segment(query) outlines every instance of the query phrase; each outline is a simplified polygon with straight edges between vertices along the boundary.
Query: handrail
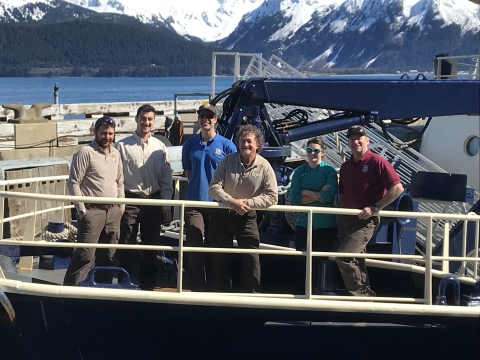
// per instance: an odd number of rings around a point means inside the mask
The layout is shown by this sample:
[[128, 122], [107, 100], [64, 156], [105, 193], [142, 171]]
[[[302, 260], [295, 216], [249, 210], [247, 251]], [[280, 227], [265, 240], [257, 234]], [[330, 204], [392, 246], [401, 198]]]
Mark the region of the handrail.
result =
[[[210, 202], [187, 200], [144, 199], [136, 198], [118, 198], [96, 197], [65, 195], [58, 195], [27, 193], [20, 193], [8, 191], [0, 191], [0, 196], [4, 197], [21, 198], [35, 200], [51, 200], [73, 202], [101, 203], [116, 204], [170, 206], [180, 206], [185, 204], [185, 207], [229, 208], [221, 204], [214, 202]], [[420, 212], [392, 211], [382, 210], [379, 213], [381, 217], [412, 217], [412, 215], [418, 218], [427, 219], [431, 217], [441, 220], [456, 220], [479, 221], [480, 216], [473, 213], [465, 214], [428, 213]], [[314, 213], [346, 215], [357, 215], [362, 211], [357, 209], [314, 207], [287, 205], [274, 205], [267, 208], [257, 208], [254, 210], [265, 211], [278, 211], [307, 212], [311, 210]]]
[[[459, 56], [437, 56], [435, 60], [436, 68], [434, 65], [434, 79], [457, 79], [458, 75], [462, 75], [467, 76], [469, 80], [480, 79], [480, 62], [479, 64], [480, 55], [463, 55]], [[442, 64], [445, 60], [451, 72], [450, 74], [442, 74]], [[470, 63], [466, 62], [460, 62], [460, 60], [464, 61], [466, 60], [470, 60]]]
[[[389, 211], [381, 210], [379, 216], [384, 217], [415, 217], [423, 220], [427, 225], [427, 251], [425, 255], [382, 254], [368, 253], [361, 254], [355, 253], [321, 252], [312, 251], [312, 221], [314, 213], [345, 215], [359, 215], [360, 209], [328, 208], [297, 206], [274, 205], [268, 208], [257, 209], [268, 211], [308, 212], [307, 251], [301, 251], [282, 247], [264, 249], [215, 248], [187, 247], [180, 240], [178, 246], [146, 245], [81, 244], [86, 248], [107, 248], [178, 251], [178, 268], [183, 269], [184, 252], [256, 253], [261, 254], [301, 256], [306, 256], [306, 271], [305, 292], [304, 299], [318, 299], [311, 292], [311, 280], [312, 256], [335, 257], [351, 257], [382, 260], [413, 260], [425, 264], [425, 279], [424, 304], [433, 305], [432, 288], [433, 265], [434, 261], [462, 261], [463, 266], [469, 261], [474, 263], [474, 277], [478, 277], [478, 265], [480, 258], [478, 253], [471, 257], [466, 255], [464, 250], [462, 256], [450, 257], [447, 252], [439, 256], [432, 256], [433, 219], [440, 220], [456, 220], [468, 222], [472, 221], [476, 223], [476, 231], [475, 246], [478, 250], [480, 222], [480, 216], [472, 213], [466, 214], [449, 214]], [[94, 197], [80, 197], [68, 195], [60, 195], [40, 194], [36, 193], [40, 187], [35, 184], [44, 182], [65, 181], [68, 176], [53, 176], [0, 181], [0, 207], [4, 206], [4, 198], [15, 198], [27, 200], [27, 207], [28, 211], [24, 214], [4, 218], [4, 212], [0, 211], [0, 228], [7, 222], [20, 218], [20, 216], [33, 218], [28, 225], [35, 227], [35, 219], [37, 214], [73, 207], [64, 202], [76, 202], [150, 205], [179, 207], [180, 224], [184, 222], [184, 207], [221, 208], [228, 207], [214, 202], [175, 200], [143, 199]], [[4, 239], [0, 235], [0, 245], [22, 245], [54, 247], [77, 247], [76, 243], [41, 242], [37, 241]], [[37, 204], [38, 200], [53, 200], [59, 202], [63, 202], [62, 206], [44, 210], [37, 210]], [[31, 193], [22, 193], [6, 190], [10, 185], [30, 184]], [[182, 293], [182, 287], [183, 275], [180, 271], [177, 283], [177, 292]], [[179, 238], [183, 238], [183, 227], [180, 227]], [[448, 232], [444, 234], [448, 239]], [[181, 181], [180, 177], [175, 181]]]

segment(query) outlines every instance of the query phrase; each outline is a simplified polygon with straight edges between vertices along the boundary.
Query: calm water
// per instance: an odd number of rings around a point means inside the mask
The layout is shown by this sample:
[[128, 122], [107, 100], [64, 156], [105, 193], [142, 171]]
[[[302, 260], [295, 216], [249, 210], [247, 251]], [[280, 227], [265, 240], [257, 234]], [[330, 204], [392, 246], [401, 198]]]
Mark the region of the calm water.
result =
[[[65, 77], [59, 78], [37, 78], [28, 77], [24, 78], [0, 78], [0, 104], [20, 103], [24, 104], [43, 103], [54, 103], [54, 86], [57, 82], [59, 89], [59, 104], [83, 103], [149, 101], [173, 100], [174, 94], [184, 92], [209, 93], [211, 88], [211, 77], [133, 78], [81, 78], [75, 77], [69, 78]], [[216, 93], [229, 88], [233, 82], [233, 78], [216, 78]]]
[[[54, 103], [54, 86], [57, 82], [59, 89], [59, 104], [84, 103], [150, 101], [173, 100], [174, 93], [194, 92], [199, 93], [209, 93], [211, 86], [211, 77], [132, 78], [80, 78], [76, 77], [46, 78], [39, 78], [28, 77], [24, 78], [0, 78], [0, 104], [20, 103], [27, 105], [35, 103]], [[400, 79], [400, 74], [388, 75], [327, 76], [322, 78], [331, 79]], [[233, 82], [233, 78], [216, 78], [216, 89], [217, 93], [230, 87]], [[186, 99], [185, 96], [179, 99]]]

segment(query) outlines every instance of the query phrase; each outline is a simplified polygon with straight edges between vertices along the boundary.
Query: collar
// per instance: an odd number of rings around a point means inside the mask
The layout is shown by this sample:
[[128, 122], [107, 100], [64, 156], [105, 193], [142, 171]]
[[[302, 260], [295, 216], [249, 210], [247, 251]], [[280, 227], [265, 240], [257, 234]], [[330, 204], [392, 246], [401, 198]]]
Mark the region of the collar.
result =
[[320, 168], [321, 167], [325, 165], [323, 164], [325, 164], [323, 160], [321, 162], [320, 160], [320, 164], [319, 162], [314, 168], [311, 168], [309, 164], [308, 163], [308, 162], [304, 164], [305, 168], [309, 171], [315, 170]]
[[371, 153], [370, 149], [366, 149], [368, 150], [362, 155], [358, 161], [356, 161], [355, 162], [353, 154], [350, 158], [350, 161], [353, 163], [357, 163], [364, 162], [371, 158], [372, 156], [372, 151]]
[[[214, 141], [215, 139], [218, 135], [218, 134], [217, 132], [214, 136], [214, 137], [207, 141], [207, 145], [208, 144]], [[198, 134], [199, 140], [199, 142], [202, 144], [204, 144], [204, 142], [201, 136], [201, 133]]]
[[148, 141], [152, 135], [151, 136], [151, 132], [149, 136], [146, 140], [144, 140], [135, 132], [137, 131], [134, 131], [133, 135], [137, 143], [137, 144], [141, 145], [143, 143], [147, 143], [148, 145]]
[[[257, 153], [252, 163], [250, 164], [249, 169], [256, 167], [258, 164], [259, 158], [258, 153]], [[240, 164], [243, 167], [245, 167], [245, 164], [242, 163], [240, 155], [240, 154], [239, 150], [236, 154], [235, 152], [236, 159]]]

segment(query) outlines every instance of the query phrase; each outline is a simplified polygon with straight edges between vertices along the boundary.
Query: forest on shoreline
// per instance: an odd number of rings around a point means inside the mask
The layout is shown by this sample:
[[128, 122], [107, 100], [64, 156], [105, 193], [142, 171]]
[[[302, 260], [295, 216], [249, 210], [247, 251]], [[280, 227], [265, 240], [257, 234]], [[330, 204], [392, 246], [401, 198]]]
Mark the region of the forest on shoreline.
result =
[[[67, 22], [42, 24], [0, 23], [0, 77], [172, 77], [211, 76], [212, 52], [225, 50], [210, 45], [188, 40], [166, 29], [160, 29], [149, 26], [129, 26], [116, 23], [107, 23], [84, 21], [71, 21]], [[325, 74], [380, 74], [384, 69], [369, 69], [335, 68], [321, 71]], [[219, 57], [217, 61], [217, 74], [229, 75], [233, 73], [233, 57]]]
[[44, 24], [20, 24], [0, 23], [0, 77], [50, 76], [99, 76], [103, 77], [126, 76], [140, 77], [175, 76], [206, 76], [211, 74], [212, 52], [220, 49], [185, 39], [169, 31], [149, 31], [147, 25], [145, 28], [133, 27], [118, 24], [81, 21], [71, 21], [62, 23]]

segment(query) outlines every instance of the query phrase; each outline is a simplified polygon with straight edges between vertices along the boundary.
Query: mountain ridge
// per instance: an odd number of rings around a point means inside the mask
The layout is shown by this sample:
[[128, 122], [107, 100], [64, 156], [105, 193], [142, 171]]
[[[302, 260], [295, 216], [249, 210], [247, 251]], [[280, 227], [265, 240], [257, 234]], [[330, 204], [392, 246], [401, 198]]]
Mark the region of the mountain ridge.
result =
[[424, 71], [431, 69], [431, 60], [436, 53], [448, 53], [454, 55], [479, 53], [478, 38], [480, 31], [480, 6], [466, 0], [223, 0], [180, 0], [173, 3], [163, 0], [152, 4], [147, 0], [0, 0], [0, 21], [30, 22], [41, 21], [67, 21], [68, 16], [103, 21], [108, 11], [110, 17], [125, 16], [116, 22], [126, 21], [127, 16], [160, 29], [169, 29], [189, 40], [202, 41], [233, 51], [262, 53], [265, 57], [274, 54], [301, 70], [319, 72], [335, 68], [417, 69]]
[[[480, 7], [475, 4], [453, 0], [329, 0], [319, 7], [316, 1], [298, 1], [281, 11], [268, 16], [255, 16], [263, 12], [263, 8], [272, 5], [266, 3], [240, 22], [235, 32], [215, 44], [231, 50], [254, 51], [262, 43], [266, 53], [273, 53], [301, 70], [319, 71], [330, 67], [387, 68], [397, 62], [397, 66], [404, 69], [419, 68], [423, 71], [431, 69], [431, 60], [436, 53], [474, 54], [479, 52], [477, 39], [480, 29]], [[270, 28], [270, 36], [261, 30], [263, 28]], [[409, 63], [403, 60], [413, 57], [417, 58]], [[428, 54], [421, 55], [424, 51], [422, 47], [429, 50]], [[303, 21], [296, 20], [300, 13]], [[450, 16], [443, 16], [444, 12]]]

